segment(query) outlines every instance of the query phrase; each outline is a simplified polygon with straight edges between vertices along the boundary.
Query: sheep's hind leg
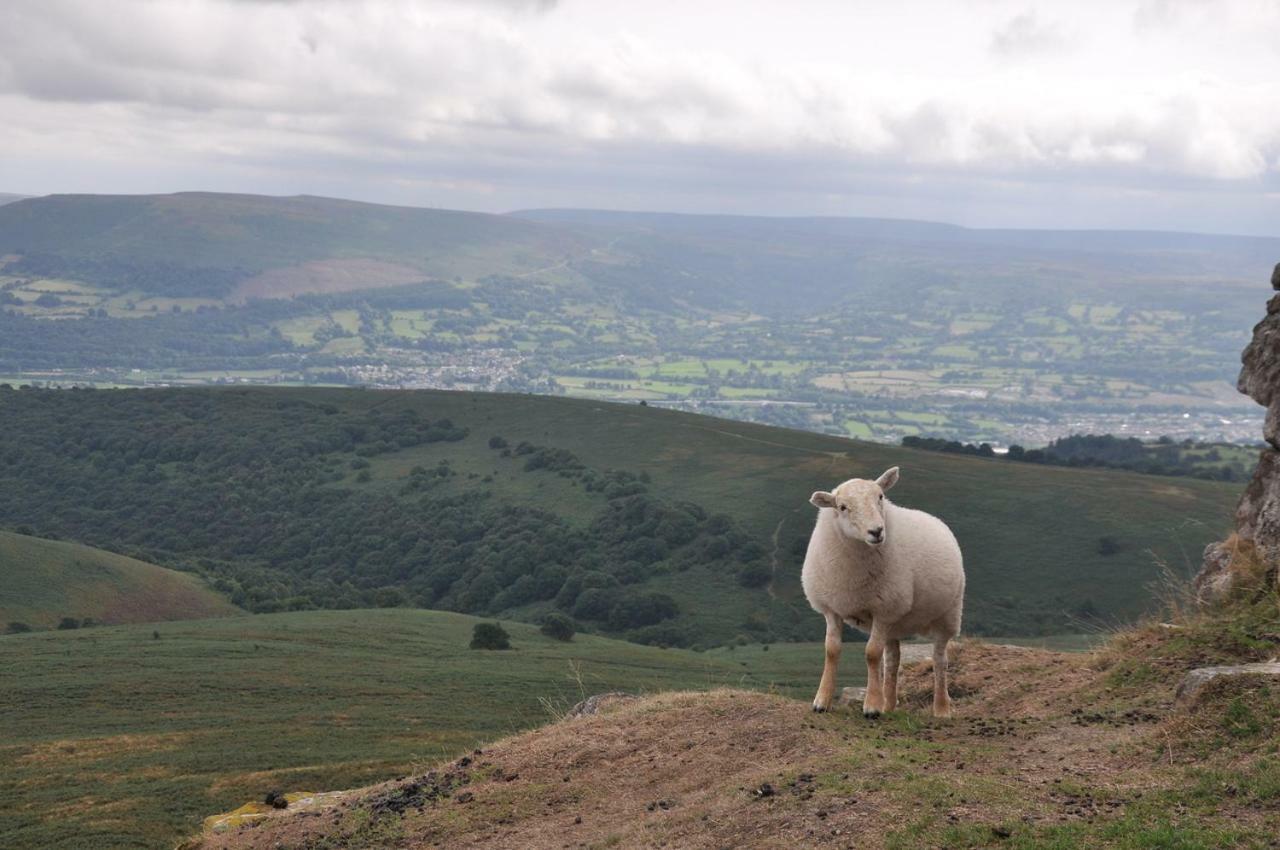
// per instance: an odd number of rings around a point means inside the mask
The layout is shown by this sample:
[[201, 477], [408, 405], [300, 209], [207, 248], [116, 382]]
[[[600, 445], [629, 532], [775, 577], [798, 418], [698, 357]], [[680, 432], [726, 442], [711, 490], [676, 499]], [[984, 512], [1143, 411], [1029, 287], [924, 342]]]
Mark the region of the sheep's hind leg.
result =
[[879, 622], [873, 620], [872, 627], [866, 650], [867, 672], [867, 688], [863, 708], [864, 718], [878, 718], [885, 708], [884, 670], [882, 664], [886, 640], [885, 634], [886, 630]]
[[947, 657], [947, 648], [950, 637], [939, 637], [935, 639], [933, 653], [934, 685], [933, 712], [935, 717], [945, 718], [952, 716], [952, 703], [948, 692], [947, 675], [948, 662]]
[[842, 647], [842, 620], [829, 612], [826, 616], [825, 661], [820, 684], [812, 705], [813, 711], [818, 712], [826, 711], [830, 707], [834, 692], [836, 677], [836, 671]]
[[900, 639], [886, 641], [883, 674], [883, 697], [884, 711], [894, 711], [897, 706], [897, 695], [900, 661]]

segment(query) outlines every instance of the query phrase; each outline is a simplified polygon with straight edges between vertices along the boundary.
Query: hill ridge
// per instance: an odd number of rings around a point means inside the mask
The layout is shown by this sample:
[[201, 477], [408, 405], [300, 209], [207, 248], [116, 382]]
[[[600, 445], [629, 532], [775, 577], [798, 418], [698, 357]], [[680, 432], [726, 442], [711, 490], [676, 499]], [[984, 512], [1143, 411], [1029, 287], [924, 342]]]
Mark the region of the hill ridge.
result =
[[64, 617], [79, 621], [87, 619], [101, 625], [194, 619], [244, 613], [196, 576], [74, 542], [44, 539], [0, 530], [0, 631], [15, 621], [37, 629], [55, 627]]

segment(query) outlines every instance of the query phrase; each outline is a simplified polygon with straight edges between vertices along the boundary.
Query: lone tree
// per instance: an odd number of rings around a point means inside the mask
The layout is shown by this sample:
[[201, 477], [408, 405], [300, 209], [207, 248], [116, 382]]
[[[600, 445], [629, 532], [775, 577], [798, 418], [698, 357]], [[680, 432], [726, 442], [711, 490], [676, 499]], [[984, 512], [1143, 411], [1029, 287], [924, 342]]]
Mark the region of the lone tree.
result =
[[509, 634], [497, 623], [477, 623], [473, 630], [473, 635], [470, 645], [470, 649], [497, 650], [503, 650], [510, 649]]
[[571, 641], [576, 631], [576, 624], [573, 619], [561, 613], [554, 612], [547, 615], [542, 624], [540, 630], [543, 635], [558, 640], [566, 642]]

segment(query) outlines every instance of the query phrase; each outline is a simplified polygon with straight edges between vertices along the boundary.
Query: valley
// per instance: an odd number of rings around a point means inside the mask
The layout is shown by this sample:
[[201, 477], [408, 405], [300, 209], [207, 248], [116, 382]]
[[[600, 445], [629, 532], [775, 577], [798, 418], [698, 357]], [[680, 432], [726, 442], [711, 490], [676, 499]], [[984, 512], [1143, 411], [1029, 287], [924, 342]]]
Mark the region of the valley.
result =
[[1254, 287], [1258, 264], [1279, 251], [1277, 240], [1135, 232], [989, 231], [873, 219], [797, 219], [546, 211], [497, 216], [369, 205], [318, 198], [269, 198], [188, 193], [169, 196], [40, 198], [0, 207], [0, 380], [67, 385], [310, 384], [532, 392], [645, 403], [886, 442], [917, 435], [1035, 446], [1074, 432], [1239, 442], [1253, 440], [1261, 415], [1231, 387], [1238, 351], [1261, 301]]

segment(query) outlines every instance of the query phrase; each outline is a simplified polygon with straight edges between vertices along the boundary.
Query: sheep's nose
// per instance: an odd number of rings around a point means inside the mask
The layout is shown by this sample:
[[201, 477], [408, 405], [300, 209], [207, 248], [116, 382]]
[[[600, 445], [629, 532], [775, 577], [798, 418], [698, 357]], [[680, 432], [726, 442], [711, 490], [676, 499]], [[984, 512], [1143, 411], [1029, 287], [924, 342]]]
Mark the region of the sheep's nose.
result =
[[883, 538], [883, 527], [877, 527], [868, 529], [869, 536], [878, 542]]

